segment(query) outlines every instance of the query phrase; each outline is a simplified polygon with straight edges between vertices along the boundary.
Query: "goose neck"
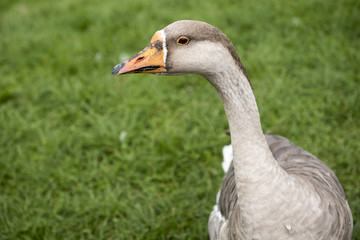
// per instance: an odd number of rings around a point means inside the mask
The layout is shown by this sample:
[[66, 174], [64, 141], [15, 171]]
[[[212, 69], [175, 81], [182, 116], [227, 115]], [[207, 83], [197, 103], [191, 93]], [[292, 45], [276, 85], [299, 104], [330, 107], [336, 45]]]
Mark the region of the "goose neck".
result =
[[268, 182], [271, 177], [279, 174], [282, 170], [278, 165], [269, 148], [262, 130], [259, 113], [255, 97], [253, 93], [251, 85], [247, 78], [240, 68], [236, 66], [231, 66], [226, 69], [210, 76], [207, 76], [208, 81], [212, 83], [221, 99], [228, 119], [230, 130], [233, 150], [235, 174], [238, 188], [243, 182], [252, 183], [256, 185]]

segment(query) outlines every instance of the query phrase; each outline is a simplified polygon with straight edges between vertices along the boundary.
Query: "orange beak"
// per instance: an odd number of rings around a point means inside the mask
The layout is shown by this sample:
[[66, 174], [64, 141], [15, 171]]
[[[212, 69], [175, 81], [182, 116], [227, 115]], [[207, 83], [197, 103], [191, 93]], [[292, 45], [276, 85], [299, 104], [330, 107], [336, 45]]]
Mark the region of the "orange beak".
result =
[[135, 56], [127, 61], [124, 62], [117, 65], [113, 68], [112, 73], [114, 75], [126, 74], [131, 73], [161, 73], [165, 72], [164, 51], [164, 38], [161, 32], [156, 32], [152, 38], [149, 45]]

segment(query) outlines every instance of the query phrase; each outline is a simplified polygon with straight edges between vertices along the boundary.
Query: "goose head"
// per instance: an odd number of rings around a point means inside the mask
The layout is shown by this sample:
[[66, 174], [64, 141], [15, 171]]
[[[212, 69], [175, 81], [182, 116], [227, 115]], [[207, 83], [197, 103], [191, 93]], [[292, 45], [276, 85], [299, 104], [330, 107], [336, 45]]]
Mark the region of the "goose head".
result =
[[182, 20], [173, 23], [155, 33], [147, 47], [132, 58], [115, 66], [112, 71], [113, 75], [127, 74], [132, 73], [149, 73], [161, 75], [171, 75], [198, 74], [203, 76], [211, 82], [210, 79], [219, 79], [210, 77], [231, 68], [238, 68], [247, 78], [247, 74], [232, 43], [222, 31], [207, 23], [198, 21], [186, 20]]

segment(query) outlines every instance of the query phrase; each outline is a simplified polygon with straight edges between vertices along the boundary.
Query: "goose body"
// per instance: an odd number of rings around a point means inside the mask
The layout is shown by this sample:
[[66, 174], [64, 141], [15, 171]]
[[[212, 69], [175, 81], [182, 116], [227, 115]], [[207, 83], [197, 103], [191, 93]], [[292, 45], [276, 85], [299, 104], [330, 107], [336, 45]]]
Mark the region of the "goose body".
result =
[[117, 65], [113, 68], [113, 74], [138, 73], [150, 73], [167, 75], [200, 74], [213, 85], [223, 104], [229, 124], [231, 136], [233, 159], [225, 176], [217, 202], [210, 216], [209, 223], [209, 239], [350, 239], [352, 231], [352, 216], [341, 185], [335, 175], [325, 164], [309, 153], [294, 145], [284, 137], [267, 134], [263, 134], [261, 126], [259, 113], [254, 95], [245, 69], [231, 41], [218, 29], [204, 22], [185, 20], [172, 23], [165, 28], [155, 33], [149, 45], [132, 59]]

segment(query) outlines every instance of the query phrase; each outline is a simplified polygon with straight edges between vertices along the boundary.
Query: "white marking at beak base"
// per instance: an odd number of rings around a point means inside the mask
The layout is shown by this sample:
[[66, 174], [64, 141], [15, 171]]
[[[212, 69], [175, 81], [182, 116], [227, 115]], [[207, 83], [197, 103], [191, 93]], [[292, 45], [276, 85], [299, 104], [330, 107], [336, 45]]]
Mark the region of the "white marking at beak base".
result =
[[163, 29], [158, 31], [159, 32], [161, 37], [162, 37], [163, 45], [163, 52], [164, 52], [163, 56], [163, 60], [165, 67], [165, 73], [166, 71], [166, 62], [167, 54], [166, 39], [166, 35]]

